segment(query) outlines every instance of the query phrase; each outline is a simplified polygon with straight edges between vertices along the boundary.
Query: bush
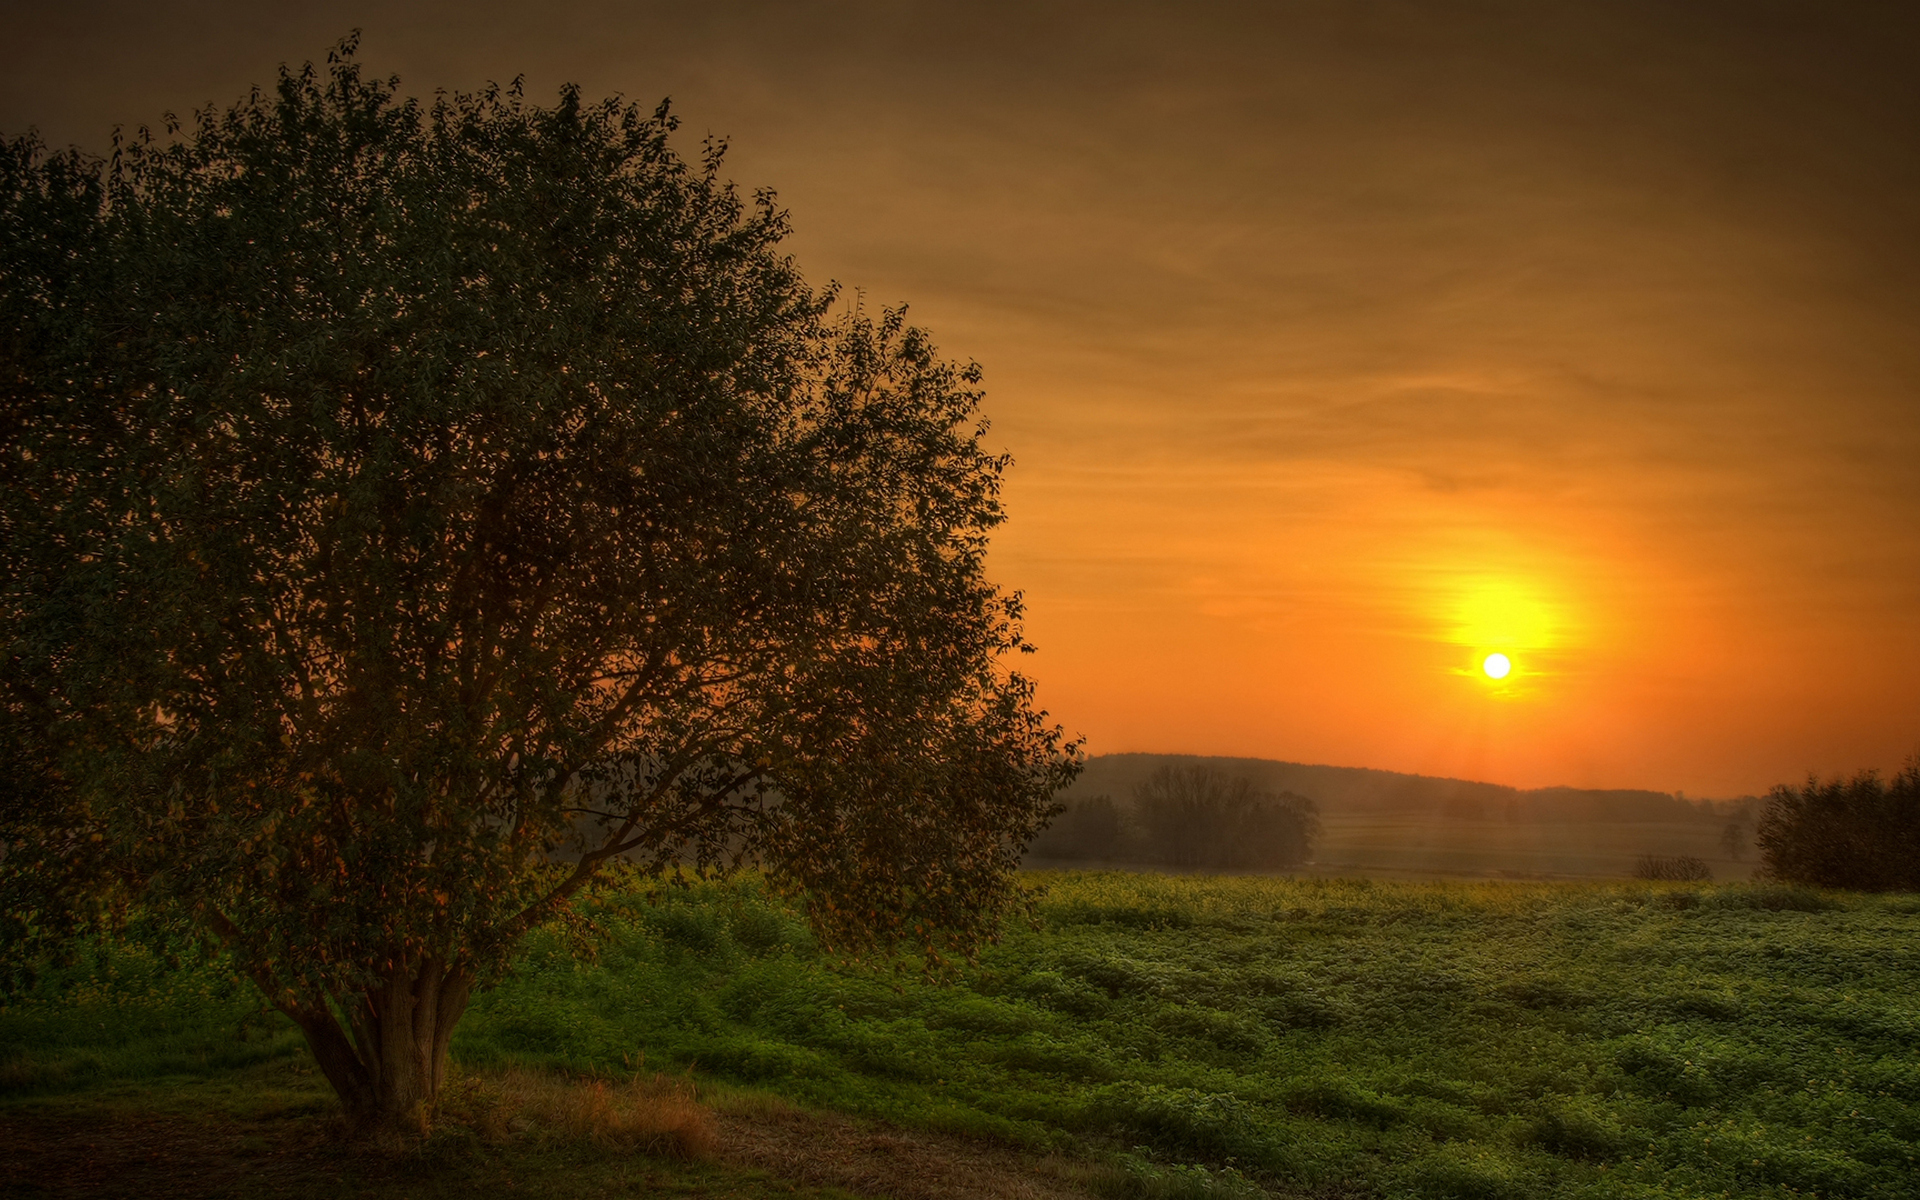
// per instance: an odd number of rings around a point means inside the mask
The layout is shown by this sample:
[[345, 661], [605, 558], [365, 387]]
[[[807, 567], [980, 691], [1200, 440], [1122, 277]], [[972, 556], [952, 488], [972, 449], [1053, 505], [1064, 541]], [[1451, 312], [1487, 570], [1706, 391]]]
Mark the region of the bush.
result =
[[1871, 771], [1824, 783], [1811, 776], [1802, 788], [1776, 787], [1769, 795], [1755, 835], [1761, 852], [1761, 876], [1784, 883], [1868, 891], [1920, 891], [1920, 758], [1916, 758], [1888, 784]]
[[1634, 878], [1647, 880], [1662, 881], [1687, 882], [1712, 880], [1711, 870], [1705, 861], [1693, 856], [1663, 856], [1647, 854], [1639, 858], [1633, 870]]

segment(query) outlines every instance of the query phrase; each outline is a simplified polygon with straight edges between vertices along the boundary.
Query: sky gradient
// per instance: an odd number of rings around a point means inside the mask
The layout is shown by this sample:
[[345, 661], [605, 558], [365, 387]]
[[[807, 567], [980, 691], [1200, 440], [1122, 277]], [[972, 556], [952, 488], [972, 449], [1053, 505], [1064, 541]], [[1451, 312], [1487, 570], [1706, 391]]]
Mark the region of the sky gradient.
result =
[[[234, 99], [362, 26], [362, 61], [420, 95], [524, 75], [535, 98], [568, 80], [650, 104], [671, 95], [691, 152], [708, 132], [730, 138], [733, 178], [777, 190], [797, 225], [790, 247], [811, 281], [839, 280], [876, 305], [906, 303], [947, 354], [985, 366], [992, 443], [1015, 455], [992, 572], [1026, 595], [1042, 702], [1090, 749], [1248, 755], [1539, 785], [1632, 786], [1731, 796], [1817, 773], [1896, 768], [1920, 743], [1920, 23], [1910, 4], [1516, 3], [518, 5], [320, 2], [288, 15], [244, 3], [9, 5], [0, 61], [0, 129], [104, 150], [110, 128]], [[1476, 665], [1496, 649], [1516, 668], [1496, 685]]]

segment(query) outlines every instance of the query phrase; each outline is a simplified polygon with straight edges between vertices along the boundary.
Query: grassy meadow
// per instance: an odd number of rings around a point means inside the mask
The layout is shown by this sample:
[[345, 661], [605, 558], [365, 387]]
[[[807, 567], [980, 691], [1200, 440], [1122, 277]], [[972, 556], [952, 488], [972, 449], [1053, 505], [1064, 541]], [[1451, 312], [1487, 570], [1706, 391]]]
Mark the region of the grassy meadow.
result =
[[[1043, 872], [1042, 927], [1015, 929], [956, 984], [938, 987], [892, 971], [836, 968], [818, 953], [798, 918], [765, 895], [756, 880], [612, 895], [600, 903], [607, 936], [594, 963], [573, 962], [557, 935], [536, 937], [512, 978], [478, 999], [455, 1039], [455, 1058], [472, 1074], [548, 1068], [620, 1079], [662, 1070], [794, 1104], [1017, 1146], [1039, 1157], [1101, 1164], [1094, 1190], [1123, 1195], [1298, 1195], [1457, 1198], [1756, 1196], [1917, 1197], [1920, 1183], [1920, 897], [1824, 894], [1748, 883], [1716, 886], [1359, 881]], [[300, 1071], [298, 1039], [214, 964], [173, 966], [135, 939], [102, 946], [0, 1011], [0, 1076], [13, 1117], [143, 1080], [152, 1088]]]

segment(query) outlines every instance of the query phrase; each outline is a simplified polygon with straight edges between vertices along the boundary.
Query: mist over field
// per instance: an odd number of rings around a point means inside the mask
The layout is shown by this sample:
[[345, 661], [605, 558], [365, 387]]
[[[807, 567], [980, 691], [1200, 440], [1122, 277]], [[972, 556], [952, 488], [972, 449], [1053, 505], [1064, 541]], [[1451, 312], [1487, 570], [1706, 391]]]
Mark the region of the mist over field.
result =
[[1095, 862], [1171, 866], [1143, 830], [1119, 854], [1101, 854], [1079, 831], [1077, 816], [1105, 796], [1126, 819], [1142, 786], [1167, 768], [1203, 768], [1267, 794], [1297, 796], [1314, 802], [1321, 828], [1305, 861], [1275, 866], [1312, 874], [1370, 877], [1561, 878], [1628, 878], [1644, 856], [1688, 856], [1705, 861], [1716, 879], [1747, 879], [1755, 865], [1751, 834], [1759, 803], [1754, 796], [1708, 800], [1640, 789], [1518, 788], [1488, 783], [1371, 769], [1236, 758], [1135, 753], [1093, 756], [1077, 781], [1057, 798], [1067, 809], [1029, 851], [1029, 863]]

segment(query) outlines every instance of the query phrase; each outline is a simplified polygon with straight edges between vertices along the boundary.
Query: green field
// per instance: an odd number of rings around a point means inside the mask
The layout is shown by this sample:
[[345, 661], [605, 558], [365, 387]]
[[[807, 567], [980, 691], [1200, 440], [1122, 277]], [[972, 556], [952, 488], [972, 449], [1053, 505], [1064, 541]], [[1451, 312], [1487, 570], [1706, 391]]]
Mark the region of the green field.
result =
[[[769, 1091], [804, 1105], [985, 1138], [1110, 1167], [1142, 1194], [1296, 1194], [1423, 1197], [1920, 1196], [1920, 898], [1837, 895], [1749, 884], [1697, 887], [1618, 884], [1417, 883], [1093, 873], [1036, 875], [1049, 889], [1041, 930], [1016, 929], [959, 983], [941, 988], [886, 971], [837, 969], [820, 958], [797, 918], [767, 900], [753, 880], [606, 901], [607, 939], [595, 964], [575, 965], [554, 938], [535, 941], [513, 978], [478, 1001], [454, 1043], [470, 1071], [520, 1062], [621, 1076], [664, 1068]], [[231, 1076], [296, 1056], [296, 1039], [215, 967], [169, 968], [137, 942], [105, 946], [0, 1012], [0, 1070], [14, 1114], [125, 1083]]]

